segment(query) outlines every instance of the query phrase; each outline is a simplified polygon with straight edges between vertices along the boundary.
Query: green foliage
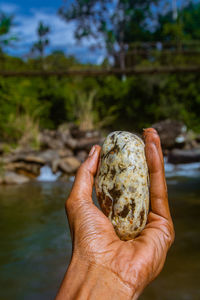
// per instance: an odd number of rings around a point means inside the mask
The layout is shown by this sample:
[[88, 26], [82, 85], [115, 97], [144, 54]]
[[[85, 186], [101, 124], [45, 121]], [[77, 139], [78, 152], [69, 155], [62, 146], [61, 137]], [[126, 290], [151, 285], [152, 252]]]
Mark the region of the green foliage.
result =
[[170, 11], [166, 14], [160, 14], [158, 18], [158, 24], [156, 29], [152, 37], [156, 40], [164, 41], [168, 41], [183, 40], [181, 41], [190, 40], [199, 40], [200, 38], [200, 3], [190, 3], [180, 11], [178, 17], [176, 21], [173, 20], [172, 16], [172, 12]]
[[121, 51], [124, 51], [126, 45], [135, 40], [142, 40], [149, 35], [147, 21], [151, 16], [150, 9], [151, 5], [157, 3], [157, 0], [125, 0], [114, 1], [100, 0], [91, 0], [87, 1], [83, 0], [78, 0], [73, 2], [72, 2], [70, 6], [67, 4], [59, 9], [59, 14], [64, 20], [69, 21], [76, 20], [77, 26], [75, 33], [75, 38], [80, 39], [90, 36], [94, 37], [98, 41], [99, 35], [103, 36], [108, 53], [112, 55], [115, 51], [114, 49], [117, 45]]
[[75, 113], [78, 125], [81, 130], [90, 130], [94, 129], [95, 125], [94, 126], [95, 120], [94, 104], [94, 100], [96, 92], [96, 91], [92, 90], [89, 94], [83, 93], [85, 92], [78, 91], [76, 97], [75, 105], [74, 110], [75, 108]]
[[[184, 75], [169, 75], [133, 76], [123, 79], [113, 76], [92, 78], [88, 77], [84, 78], [79, 77], [67, 78], [52, 77], [46, 78], [0, 78], [0, 139], [15, 144], [20, 141], [24, 141], [28, 140], [32, 147], [38, 147], [37, 136], [39, 129], [46, 128], [55, 128], [65, 122], [75, 122], [83, 128], [101, 128], [139, 130], [153, 123], [166, 118], [179, 119], [186, 123], [187, 126], [200, 132], [200, 74], [186, 74]], [[13, 64], [19, 69], [34, 69], [33, 59], [26, 62], [6, 56], [6, 65], [10, 68]], [[72, 68], [81, 67], [74, 60], [65, 58], [61, 55], [58, 59]], [[53, 54], [44, 59], [48, 62], [49, 68], [57, 62]]]
[[34, 52], [39, 53], [39, 57], [43, 59], [45, 53], [45, 49], [49, 44], [49, 38], [48, 40], [47, 36], [50, 32], [50, 27], [46, 25], [41, 21], [40, 21], [38, 25], [37, 32], [38, 37], [38, 41], [33, 44], [32, 50], [33, 54]]
[[3, 51], [4, 46], [9, 46], [12, 42], [17, 40], [17, 37], [14, 35], [10, 34], [11, 29], [14, 25], [13, 21], [14, 17], [6, 14], [2, 12], [0, 12], [0, 52], [4, 52]]
[[12, 142], [14, 146], [18, 144], [21, 146], [26, 147], [30, 147], [34, 149], [39, 149], [40, 144], [39, 141], [39, 128], [38, 121], [31, 116], [27, 114], [20, 114], [17, 116], [13, 114], [9, 114], [8, 120], [6, 126], [7, 137], [12, 137]]
[[140, 130], [145, 127], [150, 126], [155, 122], [166, 118], [182, 120], [189, 128], [193, 128], [196, 131], [200, 132], [200, 76], [197, 74], [190, 74], [186, 75], [180, 75], [160, 76], [156, 75], [152, 76], [129, 77], [124, 81], [122, 81], [113, 77], [106, 78], [104, 83], [102, 83], [103, 87], [100, 92], [100, 103], [107, 109], [114, 103], [117, 108], [118, 116], [113, 124], [113, 128], [118, 129]]
[[5, 172], [5, 165], [1, 159], [0, 160], [0, 177], [2, 178], [4, 176]]
[[[45, 128], [53, 129], [66, 122], [75, 122], [82, 129], [104, 128], [115, 129], [140, 130], [160, 120], [167, 118], [182, 120], [188, 127], [200, 133], [200, 74], [196, 73], [192, 74], [175, 74], [128, 76], [124, 79], [119, 76], [96, 77], [61, 77], [57, 76], [47, 77], [0, 78], [0, 141], [4, 140], [12, 145], [21, 144], [27, 144], [34, 148], [39, 148], [38, 137], [39, 130]], [[168, 53], [157, 50], [151, 51], [151, 56], [145, 57], [138, 55], [133, 63], [138, 67], [168, 65], [184, 66], [192, 64], [200, 65], [200, 55], [191, 55], [186, 57], [179, 52], [175, 55], [174, 49], [180, 50], [184, 43], [185, 50], [194, 50], [193, 46], [190, 46], [191, 39], [196, 40], [195, 50], [199, 50], [199, 20], [200, 4], [195, 6], [191, 4], [180, 13], [176, 22], [172, 19], [172, 13], [160, 16], [155, 32], [150, 32], [146, 22], [149, 15], [149, 5], [155, 1], [113, 1], [111, 5], [116, 5], [108, 16], [110, 5], [107, 1], [82, 1], [76, 1], [80, 6], [72, 6], [68, 12], [63, 8], [60, 12], [66, 20], [78, 19], [77, 37], [103, 34], [108, 52], [114, 49], [113, 45], [117, 43], [121, 50], [126, 45], [135, 49], [142, 49], [142, 43], [149, 40], [170, 42]], [[59, 70], [95, 68], [109, 68], [109, 61], [105, 59], [102, 66], [90, 66], [82, 64], [73, 57], [66, 57], [63, 52], [57, 51], [48, 56], [44, 56], [47, 43], [47, 35], [49, 31], [49, 27], [40, 22], [38, 29], [38, 43], [35, 47], [40, 57], [30, 58], [25, 61], [19, 58], [9, 56], [5, 54], [3, 66], [5, 70], [38, 70], [42, 68], [46, 70]], [[10, 32], [11, 20], [0, 22], [0, 33], [3, 37]], [[95, 22], [95, 26], [91, 28], [91, 17]], [[98, 7], [94, 5], [98, 3], [102, 4]]]

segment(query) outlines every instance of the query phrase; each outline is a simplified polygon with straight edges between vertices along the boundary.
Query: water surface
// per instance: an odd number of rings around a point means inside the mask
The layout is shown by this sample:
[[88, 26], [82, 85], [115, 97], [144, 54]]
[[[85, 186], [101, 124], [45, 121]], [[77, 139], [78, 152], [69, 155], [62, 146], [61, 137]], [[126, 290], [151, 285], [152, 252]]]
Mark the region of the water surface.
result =
[[[71, 255], [71, 243], [69, 230], [64, 209], [64, 203], [71, 187], [71, 183], [55, 182], [36, 182], [18, 186], [0, 186], [0, 245], [1, 249], [0, 254], [0, 280], [1, 284], [0, 295], [0, 299], [5, 300], [17, 299], [39, 300], [54, 299], [58, 288]], [[192, 178], [176, 177], [168, 179], [168, 184], [170, 204], [175, 225], [176, 235], [176, 240], [168, 255], [166, 264], [162, 272], [156, 280], [147, 287], [140, 299], [143, 300], [200, 300], [200, 282], [199, 278], [200, 270], [200, 241], [199, 237], [200, 227], [200, 177]]]

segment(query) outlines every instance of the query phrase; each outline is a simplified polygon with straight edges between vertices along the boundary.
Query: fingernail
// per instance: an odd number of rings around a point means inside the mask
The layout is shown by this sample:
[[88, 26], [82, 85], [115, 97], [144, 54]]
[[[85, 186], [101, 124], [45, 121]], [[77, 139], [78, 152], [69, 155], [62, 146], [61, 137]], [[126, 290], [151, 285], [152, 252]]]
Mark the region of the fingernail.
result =
[[153, 133], [158, 134], [155, 128], [143, 128], [143, 133], [149, 132]]
[[89, 153], [89, 157], [93, 155], [96, 149], [95, 146], [93, 146], [90, 151]]

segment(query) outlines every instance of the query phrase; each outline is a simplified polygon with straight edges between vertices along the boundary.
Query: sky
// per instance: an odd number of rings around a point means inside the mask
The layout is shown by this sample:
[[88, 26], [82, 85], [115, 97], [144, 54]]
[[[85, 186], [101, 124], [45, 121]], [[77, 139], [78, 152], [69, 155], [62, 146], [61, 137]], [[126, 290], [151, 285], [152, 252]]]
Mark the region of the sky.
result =
[[[14, 20], [17, 25], [11, 30], [20, 38], [13, 48], [7, 48], [6, 50], [9, 54], [24, 57], [30, 52], [30, 48], [37, 39], [36, 28], [37, 30], [38, 22], [41, 20], [50, 26], [51, 32], [49, 36], [50, 44], [49, 48], [47, 50], [47, 54], [55, 50], [62, 50], [68, 55], [74, 55], [79, 60], [83, 62], [101, 63], [105, 55], [105, 50], [101, 49], [97, 49], [94, 51], [90, 50], [90, 46], [95, 42], [91, 39], [85, 39], [79, 43], [74, 39], [74, 33], [75, 23], [71, 22], [65, 23], [57, 14], [58, 9], [62, 6], [65, 1], [63, 0], [18, 0], [14, 1], [10, 0], [1, 0], [0, 5], [0, 11], [10, 14], [15, 16]], [[72, 0], [67, 0], [68, 3]]]
[[[90, 50], [91, 45], [96, 43], [91, 37], [90, 39], [86, 38], [79, 43], [75, 40], [74, 36], [75, 22], [69, 22], [67, 23], [58, 16], [57, 13], [58, 9], [65, 3], [69, 4], [74, 0], [0, 0], [0, 11], [10, 14], [14, 14], [15, 16], [14, 20], [16, 24], [12, 31], [18, 36], [19, 40], [13, 48], [6, 48], [7, 53], [25, 58], [30, 52], [31, 47], [37, 39], [36, 29], [40, 20], [41, 20], [46, 24], [50, 26], [51, 32], [49, 36], [50, 44], [47, 50], [47, 54], [52, 52], [52, 50], [61, 50], [68, 55], [73, 55], [81, 62], [101, 63], [105, 56], [105, 50], [103, 49]], [[173, 0], [160, 0], [160, 10], [163, 10], [166, 2], [168, 1], [170, 8]], [[181, 3], [189, 1], [198, 2], [197, 0], [177, 0], [177, 6], [180, 7]], [[103, 40], [99, 42], [103, 45]]]

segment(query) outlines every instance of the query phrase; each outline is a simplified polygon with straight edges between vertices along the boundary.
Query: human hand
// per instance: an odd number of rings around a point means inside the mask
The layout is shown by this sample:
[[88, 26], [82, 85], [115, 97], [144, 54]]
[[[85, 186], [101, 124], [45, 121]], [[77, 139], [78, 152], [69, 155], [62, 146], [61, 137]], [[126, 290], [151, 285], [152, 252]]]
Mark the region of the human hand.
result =
[[97, 170], [98, 161], [101, 147], [97, 146], [93, 147], [89, 156], [79, 169], [70, 195], [66, 203], [66, 209], [72, 237], [73, 247], [73, 253], [70, 265], [56, 299], [137, 299], [143, 290], [160, 272], [163, 267], [166, 257], [167, 252], [174, 239], [174, 232], [172, 220], [170, 215], [164, 171], [164, 166], [163, 157], [158, 134], [154, 129], [150, 128], [144, 131], [145, 149], [146, 157], [150, 175], [150, 188], [151, 210], [148, 216], [148, 220], [147, 224], [139, 236], [133, 240], [127, 241], [121, 241], [116, 234], [112, 225], [108, 218], [93, 204], [92, 197], [92, 191], [95, 174]]

